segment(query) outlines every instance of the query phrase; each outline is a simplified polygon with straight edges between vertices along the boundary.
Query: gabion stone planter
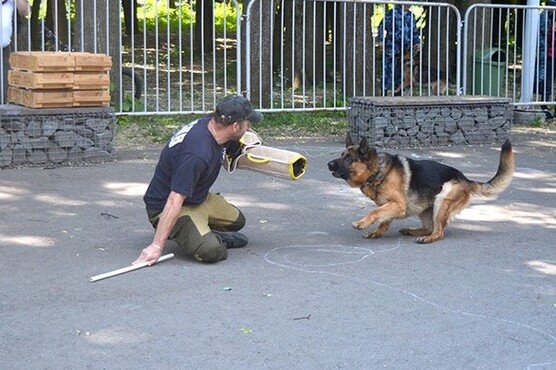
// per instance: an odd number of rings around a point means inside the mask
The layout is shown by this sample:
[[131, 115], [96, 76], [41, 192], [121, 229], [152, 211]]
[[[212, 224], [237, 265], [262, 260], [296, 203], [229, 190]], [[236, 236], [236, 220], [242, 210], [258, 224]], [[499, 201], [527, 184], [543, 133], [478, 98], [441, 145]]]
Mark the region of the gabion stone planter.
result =
[[0, 168], [12, 167], [24, 165], [60, 165], [91, 161], [104, 161], [114, 159], [115, 119], [113, 109], [109, 107], [87, 108], [33, 109], [14, 105], [1, 105], [0, 110]]
[[348, 131], [354, 141], [358, 141], [365, 136], [370, 144], [381, 147], [405, 147], [483, 144], [500, 143], [508, 139], [513, 120], [513, 110], [509, 99], [480, 96], [455, 96], [405, 97], [354, 97], [351, 101], [348, 111], [349, 126]]

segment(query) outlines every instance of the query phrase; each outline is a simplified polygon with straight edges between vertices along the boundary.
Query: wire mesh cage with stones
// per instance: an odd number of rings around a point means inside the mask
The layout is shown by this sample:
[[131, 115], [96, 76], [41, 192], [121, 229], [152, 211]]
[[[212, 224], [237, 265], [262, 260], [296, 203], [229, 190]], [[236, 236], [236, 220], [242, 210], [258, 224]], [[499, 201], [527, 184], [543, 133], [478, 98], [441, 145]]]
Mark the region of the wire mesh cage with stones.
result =
[[57, 165], [67, 163], [77, 163], [87, 161], [105, 161], [114, 159], [114, 143], [116, 125], [114, 113], [109, 109], [83, 109], [78, 112], [74, 110], [68, 111], [54, 110], [50, 113], [33, 110], [33, 113], [27, 112], [19, 112], [19, 114], [0, 114], [0, 167], [11, 167], [25, 165]]
[[354, 141], [358, 141], [364, 137], [372, 144], [381, 147], [405, 147], [459, 145], [501, 143], [509, 137], [513, 119], [513, 111], [509, 101], [488, 98], [480, 99], [476, 97], [469, 99], [462, 97], [417, 97], [413, 98], [401, 97], [384, 97], [382, 98], [353, 98], [348, 109], [348, 131]]

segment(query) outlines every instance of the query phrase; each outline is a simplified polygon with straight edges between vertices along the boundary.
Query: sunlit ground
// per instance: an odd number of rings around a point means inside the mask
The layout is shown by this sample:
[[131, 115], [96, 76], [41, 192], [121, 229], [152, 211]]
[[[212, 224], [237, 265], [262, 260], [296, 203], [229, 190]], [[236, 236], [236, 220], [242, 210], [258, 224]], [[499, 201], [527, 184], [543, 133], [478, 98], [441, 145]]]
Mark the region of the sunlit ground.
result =
[[547, 275], [556, 275], [556, 264], [555, 262], [551, 262], [536, 260], [534, 261], [529, 261], [525, 264], [529, 267], [540, 273]]
[[39, 248], [46, 247], [50, 247], [56, 244], [56, 240], [52, 238], [36, 236], [11, 236], [0, 234], [0, 245], [13, 245]]
[[556, 228], [556, 211], [547, 209], [541, 209], [540, 207], [522, 203], [514, 203], [504, 207], [493, 204], [473, 205], [462, 211], [457, 218], [462, 220], [488, 222], [513, 222], [521, 225], [536, 226], [551, 228]]
[[128, 197], [132, 197], [143, 196], [146, 190], [147, 190], [148, 184], [144, 183], [132, 183], [115, 182], [107, 183], [103, 187], [115, 194]]
[[148, 340], [148, 335], [144, 332], [140, 332], [134, 329], [118, 328], [106, 328], [95, 332], [79, 331], [77, 334], [84, 337], [89, 341], [96, 344], [107, 345], [123, 344], [140, 343]]

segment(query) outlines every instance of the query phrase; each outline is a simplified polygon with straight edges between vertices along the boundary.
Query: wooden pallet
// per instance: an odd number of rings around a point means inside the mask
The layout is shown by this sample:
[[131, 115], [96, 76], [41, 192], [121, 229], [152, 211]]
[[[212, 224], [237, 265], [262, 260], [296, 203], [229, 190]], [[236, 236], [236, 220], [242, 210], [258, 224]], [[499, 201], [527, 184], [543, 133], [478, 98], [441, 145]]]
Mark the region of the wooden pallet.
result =
[[30, 90], [12, 87], [8, 88], [8, 101], [20, 105], [31, 108], [51, 108], [74, 107], [84, 107], [107, 106], [110, 104], [110, 94], [108, 90], [83, 90], [79, 91], [65, 90]]
[[10, 86], [28, 89], [63, 89], [86, 90], [100, 90], [109, 89], [110, 81], [110, 77], [108, 73], [104, 72], [79, 72], [75, 73], [69, 72], [35, 72], [20, 70], [10, 70], [8, 74], [8, 81]]
[[72, 72], [75, 68], [75, 58], [70, 53], [64, 52], [14, 52], [10, 54], [10, 65], [12, 69], [19, 70], [23, 70], [37, 72]]
[[70, 90], [55, 90], [51, 91], [45, 90], [29, 90], [13, 87], [9, 87], [8, 92], [8, 100], [9, 102], [25, 106], [31, 108], [48, 108], [69, 107], [73, 107], [73, 92]]
[[79, 52], [13, 52], [10, 57], [12, 69], [9, 73], [9, 82], [8, 101], [32, 108], [86, 107], [101, 106], [107, 106], [110, 102], [110, 77], [108, 72], [112, 65], [111, 59], [108, 55]]
[[110, 71], [112, 64], [112, 60], [110, 56], [104, 54], [100, 54], [84, 52], [44, 52], [13, 52], [10, 56], [10, 64], [12, 69], [31, 71], [36, 72], [91, 71], [101, 72], [102, 71]]
[[110, 85], [110, 75], [106, 72], [77, 72], [73, 74], [73, 90], [108, 90]]
[[8, 73], [8, 81], [10, 86], [19, 87], [27, 89], [71, 89], [74, 85], [74, 74], [70, 72], [51, 72], [47, 73], [37, 72], [33, 72], [22, 70], [10, 70]]
[[112, 61], [111, 57], [103, 54], [97, 54], [81, 52], [72, 52], [71, 54], [75, 60], [75, 71], [110, 71], [112, 66]]
[[110, 94], [108, 90], [85, 90], [81, 91], [73, 91], [73, 106], [76, 107], [109, 106], [110, 102]]

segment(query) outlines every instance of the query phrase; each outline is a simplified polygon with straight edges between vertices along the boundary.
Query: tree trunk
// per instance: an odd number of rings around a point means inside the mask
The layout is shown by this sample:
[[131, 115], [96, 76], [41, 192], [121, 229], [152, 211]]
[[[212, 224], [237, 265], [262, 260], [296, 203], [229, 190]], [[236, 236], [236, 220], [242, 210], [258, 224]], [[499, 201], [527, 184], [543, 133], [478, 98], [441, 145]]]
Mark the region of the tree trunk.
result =
[[274, 31], [271, 27], [273, 23], [276, 8], [276, 4], [274, 0], [269, 0], [265, 1], [258, 1], [251, 9], [251, 27], [250, 36], [258, 35], [260, 37], [251, 37], [250, 42], [250, 58], [247, 62], [250, 66], [251, 85], [248, 93], [252, 103], [262, 108], [270, 108], [272, 104], [271, 100], [273, 81], [272, 44]]
[[459, 26], [456, 21], [456, 13], [449, 8], [437, 7], [426, 7], [426, 25], [423, 36], [420, 59], [423, 65], [422, 68], [430, 68], [442, 71], [450, 71], [454, 68], [450, 67], [455, 65], [457, 56], [456, 51], [457, 46], [456, 43], [457, 29]]
[[201, 55], [208, 54], [213, 54], [214, 30], [214, 0], [197, 0], [195, 10], [195, 29], [194, 46], [195, 54]]
[[340, 77], [344, 84], [344, 89], [343, 93], [346, 98], [364, 95], [371, 90], [373, 79], [373, 74], [369, 74], [371, 67], [367, 67], [367, 61], [371, 60], [373, 48], [371, 27], [370, 20], [373, 12], [372, 5], [353, 3], [344, 3], [338, 5], [337, 9], [336, 38], [335, 42], [337, 46], [336, 63], [339, 69]]
[[31, 50], [39, 50], [42, 44], [40, 33], [39, 11], [41, 3], [40, 1], [34, 1], [31, 7], [30, 27], [31, 29], [30, 33], [31, 35]]
[[133, 33], [139, 33], [139, 27], [137, 15], [137, 6], [138, 8], [137, 0], [121, 0], [124, 14], [125, 32], [127, 36], [131, 37]]
[[316, 88], [320, 83], [324, 83], [323, 71], [324, 55], [324, 44], [326, 24], [324, 13], [326, 4], [302, 0], [292, 1], [282, 0], [283, 14], [279, 16], [285, 21], [279, 23], [279, 29], [283, 30], [283, 39], [276, 42], [276, 53], [279, 58], [282, 45], [283, 47], [283, 71], [286, 87], [290, 87], [294, 90], [304, 87], [310, 89]]
[[323, 47], [325, 34], [324, 3], [312, 2], [305, 2], [305, 7], [304, 12], [305, 16], [304, 25], [304, 34], [305, 38], [304, 43], [305, 66], [304, 71], [306, 86], [313, 88], [317, 88], [320, 84], [324, 84], [323, 71], [324, 56], [325, 48]]
[[294, 91], [302, 86], [303, 77], [302, 62], [303, 55], [301, 50], [303, 43], [303, 18], [302, 20], [303, 5], [302, 1], [297, 1], [283, 1], [284, 11], [284, 39], [282, 40], [284, 47], [284, 66], [283, 71], [285, 79], [285, 83], [287, 87], [291, 87]]
[[[67, 21], [67, 17], [66, 0], [48, 0], [46, 18], [45, 23], [50, 30], [55, 34], [59, 41], [58, 44], [69, 45], [70, 36]], [[60, 50], [63, 51], [69, 51], [67, 50]]]

